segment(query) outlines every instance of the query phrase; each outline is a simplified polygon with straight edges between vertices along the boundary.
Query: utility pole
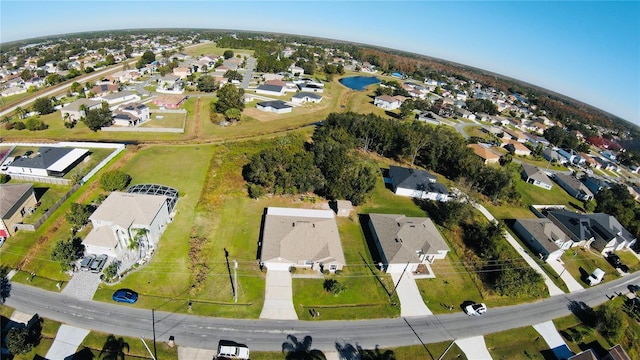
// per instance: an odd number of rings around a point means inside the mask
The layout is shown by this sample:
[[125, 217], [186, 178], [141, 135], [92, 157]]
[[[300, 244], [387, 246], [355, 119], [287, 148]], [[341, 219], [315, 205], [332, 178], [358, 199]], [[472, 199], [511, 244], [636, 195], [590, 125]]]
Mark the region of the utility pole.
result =
[[234, 284], [233, 288], [234, 296], [234, 302], [237, 303], [237, 274], [238, 262], [235, 260], [233, 260], [234, 266]]

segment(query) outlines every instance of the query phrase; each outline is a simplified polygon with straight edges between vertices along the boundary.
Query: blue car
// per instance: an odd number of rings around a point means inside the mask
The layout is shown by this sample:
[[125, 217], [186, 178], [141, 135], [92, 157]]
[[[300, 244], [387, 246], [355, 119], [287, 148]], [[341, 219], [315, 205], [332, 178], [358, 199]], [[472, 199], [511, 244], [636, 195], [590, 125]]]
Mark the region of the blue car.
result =
[[136, 302], [138, 298], [138, 294], [134, 291], [129, 289], [120, 289], [116, 291], [115, 291], [112, 297], [113, 301], [119, 302], [123, 302], [132, 304]]

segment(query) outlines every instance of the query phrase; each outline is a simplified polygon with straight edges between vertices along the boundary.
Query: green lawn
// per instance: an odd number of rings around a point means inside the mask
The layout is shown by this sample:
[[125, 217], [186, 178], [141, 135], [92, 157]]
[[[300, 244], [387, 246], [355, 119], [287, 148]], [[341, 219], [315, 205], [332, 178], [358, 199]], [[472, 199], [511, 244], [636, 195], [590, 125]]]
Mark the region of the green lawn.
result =
[[142, 124], [140, 127], [157, 128], [182, 128], [185, 122], [185, 114], [173, 113], [152, 113], [150, 119]]
[[632, 250], [624, 250], [622, 251], [617, 251], [616, 253], [620, 258], [622, 262], [623, 263], [629, 267], [631, 273], [632, 272], [640, 271], [640, 261], [633, 252]]
[[[580, 247], [568, 250], [563, 254], [561, 258], [564, 262], [565, 269], [582, 285], [586, 287], [590, 286], [583, 280], [597, 268], [601, 268], [606, 273], [603, 280], [605, 282], [619, 278], [620, 274], [604, 259], [602, 255], [597, 253], [593, 249], [586, 250]], [[575, 252], [578, 255], [574, 256]]]
[[493, 359], [497, 360], [540, 359], [555, 359], [552, 354], [548, 358], [543, 355], [542, 351], [546, 351], [550, 349], [545, 341], [533, 327], [529, 326], [490, 334], [484, 337], [486, 345]]
[[5, 97], [1, 97], [1, 103], [0, 110], [3, 110], [10, 107], [31, 96], [35, 96], [35, 93], [25, 92], [26, 93], [18, 94], [14, 95]]
[[[84, 351], [92, 354], [94, 358], [99, 358], [100, 353], [104, 346], [110, 334], [92, 331], [84, 339], [78, 349], [78, 351]], [[151, 356], [143, 344], [141, 339], [136, 337], [123, 337], [117, 336], [116, 339], [122, 339], [125, 344], [127, 345], [128, 349], [124, 348], [125, 359], [151, 359]], [[167, 344], [167, 339], [159, 339], [156, 343], [156, 347], [158, 359], [178, 359], [177, 347], [170, 348]], [[153, 341], [149, 339], [145, 339], [147, 345], [153, 352]]]
[[246, 49], [238, 49], [218, 48], [214, 42], [210, 42], [208, 43], [204, 43], [200, 45], [187, 48], [184, 52], [189, 55], [194, 57], [198, 57], [201, 55], [208, 55], [215, 54], [221, 56], [227, 50], [232, 50], [236, 54], [249, 54], [253, 56], [254, 50]]
[[[465, 301], [481, 301], [483, 296], [454, 251], [450, 251], [444, 260], [436, 260], [431, 266], [436, 278], [430, 279], [417, 279], [416, 283], [425, 303], [434, 314], [444, 314], [461, 311], [460, 305]], [[454, 306], [453, 310], [449, 310], [448, 306]], [[488, 306], [494, 305], [488, 302]]]

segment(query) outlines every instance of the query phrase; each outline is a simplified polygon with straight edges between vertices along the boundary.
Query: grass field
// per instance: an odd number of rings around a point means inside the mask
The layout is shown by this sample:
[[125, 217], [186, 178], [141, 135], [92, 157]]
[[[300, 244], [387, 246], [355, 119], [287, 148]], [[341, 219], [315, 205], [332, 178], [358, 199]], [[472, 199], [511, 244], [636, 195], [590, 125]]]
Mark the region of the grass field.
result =
[[29, 97], [34, 95], [34, 93], [26, 92], [25, 93], [4, 97], [1, 98], [0, 106], [0, 110], [3, 110], [12, 106]]
[[247, 49], [238, 49], [218, 48], [214, 42], [203, 43], [203, 44], [185, 49], [185, 53], [191, 56], [197, 57], [203, 55], [208, 55], [215, 54], [221, 56], [227, 50], [232, 50], [235, 55], [240, 54], [246, 54], [253, 55], [254, 51]]
[[532, 326], [524, 327], [491, 334], [485, 336], [485, 342], [490, 353], [495, 360], [503, 360], [552, 359], [556, 359], [552, 354], [548, 354], [549, 348], [545, 341]]
[[142, 124], [140, 127], [157, 128], [182, 128], [185, 122], [185, 114], [173, 113], [151, 113], [150, 119]]

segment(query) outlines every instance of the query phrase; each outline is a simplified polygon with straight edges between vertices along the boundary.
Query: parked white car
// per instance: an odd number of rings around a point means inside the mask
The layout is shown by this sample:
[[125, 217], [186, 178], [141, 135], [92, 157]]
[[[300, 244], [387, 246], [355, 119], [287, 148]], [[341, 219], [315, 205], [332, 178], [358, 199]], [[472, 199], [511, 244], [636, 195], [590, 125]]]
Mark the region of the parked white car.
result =
[[598, 268], [593, 271], [593, 272], [587, 279], [587, 281], [591, 287], [598, 284], [602, 281], [605, 274], [605, 273], [602, 269]]
[[236, 360], [234, 359], [248, 360], [250, 351], [248, 347], [243, 344], [239, 344], [235, 342], [226, 340], [220, 340], [219, 342], [217, 358], [215, 359], [229, 359]]
[[485, 313], [486, 313], [487, 309], [486, 305], [483, 303], [475, 303], [469, 305], [465, 307], [465, 312], [468, 316], [469, 315], [479, 316]]

